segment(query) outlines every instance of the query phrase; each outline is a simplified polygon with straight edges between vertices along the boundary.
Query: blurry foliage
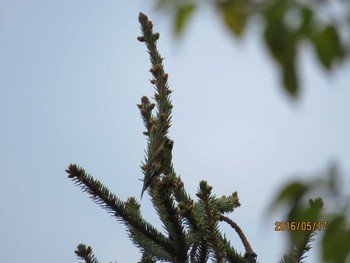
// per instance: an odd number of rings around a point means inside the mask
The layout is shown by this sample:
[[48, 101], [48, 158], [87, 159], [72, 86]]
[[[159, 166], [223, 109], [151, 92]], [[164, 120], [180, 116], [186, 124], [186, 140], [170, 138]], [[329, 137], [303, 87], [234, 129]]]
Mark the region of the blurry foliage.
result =
[[[337, 166], [332, 165], [326, 173], [310, 181], [294, 181], [284, 186], [273, 202], [269, 211], [275, 210], [284, 204], [287, 209], [286, 222], [322, 222], [318, 225], [316, 233], [322, 235], [321, 251], [323, 262], [336, 263], [345, 263], [350, 262], [350, 234], [349, 197], [342, 193], [344, 189], [341, 189], [341, 179], [338, 172]], [[303, 243], [309, 238], [309, 242], [313, 240], [313, 234], [308, 237], [308, 231], [286, 231], [289, 235], [290, 246], [284, 258], [281, 262], [296, 262], [288, 260], [290, 256], [298, 252], [298, 246], [302, 247]], [[324, 198], [310, 199], [308, 205], [306, 205], [305, 199], [316, 194]], [[309, 244], [306, 248], [308, 250], [311, 248]], [[327, 204], [323, 209], [323, 202]]]
[[[299, 75], [297, 65], [298, 51], [302, 43], [306, 41], [312, 46], [320, 63], [325, 69], [329, 71], [342, 61], [349, 55], [350, 47], [350, 5], [349, 1], [342, 1], [312, 0], [308, 1], [296, 0], [223, 0], [200, 1], [182, 0], [178, 1], [164, 0], [157, 0], [157, 8], [163, 8], [170, 9], [173, 16], [174, 33], [178, 36], [182, 33], [194, 12], [197, 9], [202, 5], [210, 4], [218, 11], [217, 13], [222, 19], [224, 23], [232, 34], [237, 37], [242, 37], [247, 28], [248, 22], [259, 23], [261, 20], [265, 22], [261, 24], [262, 38], [271, 56], [279, 65], [281, 78], [284, 90], [293, 98], [297, 98], [300, 90]], [[255, 19], [257, 16], [259, 20]]]

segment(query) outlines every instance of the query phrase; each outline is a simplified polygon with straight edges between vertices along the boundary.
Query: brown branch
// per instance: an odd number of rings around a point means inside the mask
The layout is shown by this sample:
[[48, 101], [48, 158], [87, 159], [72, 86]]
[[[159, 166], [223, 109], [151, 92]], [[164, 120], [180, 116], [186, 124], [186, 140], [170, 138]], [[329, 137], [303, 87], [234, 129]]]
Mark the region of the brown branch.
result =
[[220, 221], [224, 221], [227, 223], [236, 231], [240, 238], [244, 246], [246, 251], [245, 256], [246, 260], [248, 258], [256, 258], [257, 256], [255, 252], [252, 249], [245, 235], [240, 227], [236, 223], [226, 216], [220, 215]]

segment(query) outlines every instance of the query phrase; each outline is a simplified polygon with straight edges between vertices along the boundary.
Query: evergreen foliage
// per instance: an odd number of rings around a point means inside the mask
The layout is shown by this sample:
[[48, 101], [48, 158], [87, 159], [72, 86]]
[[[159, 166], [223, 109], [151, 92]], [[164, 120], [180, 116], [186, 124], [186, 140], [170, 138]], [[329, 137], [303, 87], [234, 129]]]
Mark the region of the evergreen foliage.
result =
[[[144, 263], [163, 262], [186, 263], [184, 262], [202, 263], [210, 261], [219, 262], [252, 263], [257, 262], [257, 257], [241, 228], [231, 219], [227, 215], [240, 206], [237, 192], [225, 196], [217, 197], [212, 192], [212, 187], [205, 181], [200, 182], [196, 195], [198, 200], [194, 201], [186, 191], [180, 177], [176, 173], [172, 164], [162, 177], [156, 178], [148, 188], [148, 192], [156, 212], [162, 223], [164, 232], [159, 230], [144, 219], [141, 214], [139, 202], [133, 197], [128, 198], [125, 202], [121, 200], [99, 181], [95, 179], [82, 168], [72, 163], [66, 171], [70, 179], [90, 196], [92, 200], [125, 225], [131, 240], [140, 250], [142, 254], [140, 262]], [[151, 81], [155, 89], [154, 97], [155, 103], [151, 103], [147, 96], [143, 96], [138, 106], [146, 129], [144, 133], [148, 141], [145, 159], [141, 166], [144, 175], [149, 172], [149, 161], [158, 147], [168, 138], [168, 130], [171, 125], [171, 111], [173, 107], [170, 96], [171, 92], [167, 84], [168, 74], [164, 72], [163, 59], [157, 49], [156, 43], [159, 38], [159, 33], [153, 33], [153, 23], [141, 12], [139, 18], [142, 35], [138, 37], [139, 41], [145, 43], [149, 54], [152, 66], [150, 70], [153, 77]], [[306, 251], [310, 249], [309, 243], [311, 242], [314, 230], [297, 237], [292, 250], [281, 262], [301, 262]], [[243, 255], [236, 250], [221, 231], [219, 225], [221, 223], [227, 223], [237, 235], [243, 244], [245, 251]], [[93, 263], [99, 262], [93, 253], [91, 247], [80, 244], [75, 252], [79, 259]], [[310, 203], [310, 207], [315, 207], [314, 203]], [[156, 112], [152, 113], [156, 105]], [[230, 237], [234, 236], [229, 232]]]

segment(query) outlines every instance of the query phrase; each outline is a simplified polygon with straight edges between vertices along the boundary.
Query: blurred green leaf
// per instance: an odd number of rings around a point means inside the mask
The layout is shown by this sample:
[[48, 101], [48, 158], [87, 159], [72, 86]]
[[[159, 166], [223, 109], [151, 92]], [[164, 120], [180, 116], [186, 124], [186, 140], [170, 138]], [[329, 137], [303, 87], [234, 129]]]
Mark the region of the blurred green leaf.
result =
[[296, 98], [298, 94], [298, 81], [296, 72], [295, 68], [295, 64], [294, 60], [288, 64], [285, 64], [289, 62], [284, 62], [282, 63], [286, 63], [282, 65], [283, 69], [283, 80], [284, 88], [288, 93], [290, 95], [294, 98]]
[[241, 36], [243, 31], [246, 24], [247, 12], [245, 11], [246, 9], [246, 5], [247, 1], [243, 0], [230, 0], [232, 1], [220, 2], [218, 4], [218, 8], [221, 13], [226, 24], [233, 33], [237, 36]]
[[321, 198], [318, 198], [314, 199], [310, 199], [309, 202], [308, 206], [304, 205], [299, 208], [297, 212], [294, 216], [294, 218], [291, 218], [291, 221], [301, 221], [299, 222], [306, 221], [316, 221], [319, 219], [321, 211], [323, 207], [323, 202]]
[[340, 41], [337, 30], [336, 29], [333, 25], [331, 25], [324, 28], [321, 33], [314, 38], [314, 43], [317, 53], [319, 59], [322, 64], [328, 69], [330, 69], [333, 63], [336, 58], [341, 58], [344, 56], [344, 52], [342, 47]]
[[300, 11], [301, 14], [300, 14], [302, 21], [299, 30], [299, 34], [304, 35], [308, 38], [311, 38], [312, 32], [312, 25], [313, 11], [308, 7], [303, 7]]
[[191, 15], [195, 9], [196, 5], [193, 3], [188, 3], [184, 4], [180, 4], [176, 6], [175, 16], [174, 27], [174, 31], [176, 35], [180, 35], [183, 31], [183, 30]]
[[298, 94], [298, 84], [297, 73], [295, 67], [296, 52], [297, 40], [297, 34], [289, 29], [284, 25], [282, 21], [278, 21], [277, 18], [273, 20], [270, 20], [266, 26], [265, 35], [265, 41], [268, 48], [272, 56], [278, 63], [282, 71], [282, 77], [284, 88], [288, 93], [290, 95], [295, 98]]
[[323, 259], [327, 262], [336, 263], [340, 263], [349, 262], [345, 260], [347, 260], [350, 255], [350, 233], [349, 229], [346, 229], [346, 219], [343, 213], [335, 216], [328, 222], [327, 229], [324, 235], [322, 245]]
[[276, 206], [280, 204], [281, 203], [286, 202], [291, 203], [297, 205], [301, 199], [308, 189], [306, 185], [299, 182], [293, 182], [289, 184], [283, 189], [282, 189], [275, 200], [274, 205]]
[[[322, 210], [323, 206], [323, 202], [321, 198], [318, 198], [314, 199], [310, 199], [309, 202], [308, 206], [304, 205], [294, 210], [293, 212], [287, 220], [290, 222], [300, 222], [301, 224], [307, 222], [318, 222], [321, 218]], [[300, 229], [296, 231], [291, 231], [289, 232], [290, 236], [291, 244], [296, 244], [301, 239], [307, 235], [306, 231], [312, 232], [311, 229], [307, 230], [301, 230], [301, 226]]]
[[289, 1], [276, 1], [270, 0], [272, 1], [265, 1], [265, 4], [263, 10], [262, 8], [262, 12], [266, 19], [270, 22], [276, 22], [279, 24], [280, 24], [285, 14], [291, 6]]
[[285, 35], [286, 28], [282, 25], [278, 25], [270, 23], [266, 26], [265, 34], [264, 35], [267, 46], [268, 47], [271, 54], [276, 61], [280, 63], [283, 59], [283, 46], [286, 38]]

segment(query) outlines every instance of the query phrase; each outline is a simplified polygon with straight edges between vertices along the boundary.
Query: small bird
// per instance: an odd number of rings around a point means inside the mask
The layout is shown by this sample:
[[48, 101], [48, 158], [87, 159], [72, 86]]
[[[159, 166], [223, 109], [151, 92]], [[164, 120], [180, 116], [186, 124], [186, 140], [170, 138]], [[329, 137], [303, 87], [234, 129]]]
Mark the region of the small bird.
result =
[[141, 200], [144, 192], [153, 181], [154, 178], [159, 176], [167, 170], [170, 166], [170, 165], [172, 158], [172, 150], [174, 142], [170, 139], [166, 139], [159, 149], [157, 149], [149, 163], [149, 168], [147, 173], [145, 174], [143, 182], [144, 182], [141, 196]]

